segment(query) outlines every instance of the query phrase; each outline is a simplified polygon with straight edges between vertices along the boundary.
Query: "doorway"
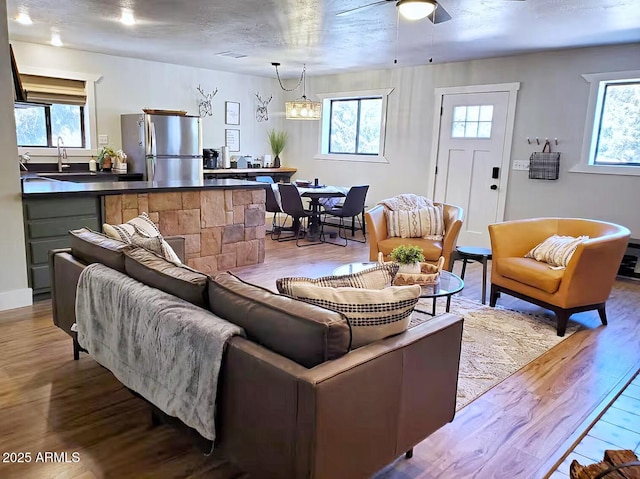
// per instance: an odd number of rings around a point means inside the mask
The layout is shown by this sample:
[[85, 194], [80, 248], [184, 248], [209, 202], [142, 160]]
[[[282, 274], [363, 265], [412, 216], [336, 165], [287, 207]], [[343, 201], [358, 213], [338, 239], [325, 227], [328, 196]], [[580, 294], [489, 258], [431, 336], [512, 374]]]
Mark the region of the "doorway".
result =
[[516, 100], [519, 83], [436, 89], [437, 111], [436, 131], [437, 144], [434, 201], [457, 205], [464, 209], [464, 219], [457, 245], [490, 247], [488, 225], [504, 219]]

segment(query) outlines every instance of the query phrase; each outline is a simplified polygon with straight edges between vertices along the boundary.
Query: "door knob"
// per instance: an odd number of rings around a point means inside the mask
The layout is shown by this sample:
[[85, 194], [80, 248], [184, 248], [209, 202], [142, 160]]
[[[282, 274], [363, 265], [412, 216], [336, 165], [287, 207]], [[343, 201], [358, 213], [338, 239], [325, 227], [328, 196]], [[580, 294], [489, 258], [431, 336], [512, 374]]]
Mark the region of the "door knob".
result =
[[492, 190], [497, 190], [498, 188], [498, 186], [494, 184], [495, 185], [491, 185], [490, 188]]

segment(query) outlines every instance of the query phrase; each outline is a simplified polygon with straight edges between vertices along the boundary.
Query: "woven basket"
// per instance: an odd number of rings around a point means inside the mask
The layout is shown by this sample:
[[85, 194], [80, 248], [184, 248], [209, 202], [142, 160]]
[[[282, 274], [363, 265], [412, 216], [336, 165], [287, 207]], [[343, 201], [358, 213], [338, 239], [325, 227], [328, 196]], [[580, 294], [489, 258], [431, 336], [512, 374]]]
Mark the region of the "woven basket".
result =
[[[440, 256], [437, 266], [430, 263], [422, 262], [420, 263], [421, 269], [421, 273], [412, 274], [402, 273], [397, 273], [393, 285], [398, 286], [412, 285], [416, 284], [421, 285], [429, 285], [437, 283], [444, 265], [444, 257]], [[378, 261], [381, 264], [385, 264], [382, 252], [379, 252]]]

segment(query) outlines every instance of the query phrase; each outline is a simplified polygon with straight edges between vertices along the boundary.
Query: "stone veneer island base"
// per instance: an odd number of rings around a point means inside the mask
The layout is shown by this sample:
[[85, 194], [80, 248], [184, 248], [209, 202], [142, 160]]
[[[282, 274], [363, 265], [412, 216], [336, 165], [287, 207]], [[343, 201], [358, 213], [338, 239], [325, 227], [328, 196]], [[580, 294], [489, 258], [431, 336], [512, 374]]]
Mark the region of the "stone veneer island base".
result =
[[164, 236], [185, 236], [186, 265], [208, 274], [240, 266], [250, 265], [264, 262], [265, 252], [265, 189], [205, 189], [197, 191], [154, 192], [111, 195], [104, 195], [104, 219], [107, 224], [121, 224], [146, 211]]

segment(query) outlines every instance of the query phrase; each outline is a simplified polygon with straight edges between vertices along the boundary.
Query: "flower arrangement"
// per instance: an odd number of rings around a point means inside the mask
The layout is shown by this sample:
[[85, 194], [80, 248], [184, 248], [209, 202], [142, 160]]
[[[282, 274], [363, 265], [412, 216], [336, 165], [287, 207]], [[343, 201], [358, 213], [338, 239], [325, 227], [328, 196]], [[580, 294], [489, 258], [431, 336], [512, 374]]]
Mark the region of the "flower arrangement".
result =
[[392, 260], [401, 264], [410, 264], [423, 262], [425, 259], [421, 248], [417, 246], [411, 245], [400, 245], [391, 251], [390, 256]]

